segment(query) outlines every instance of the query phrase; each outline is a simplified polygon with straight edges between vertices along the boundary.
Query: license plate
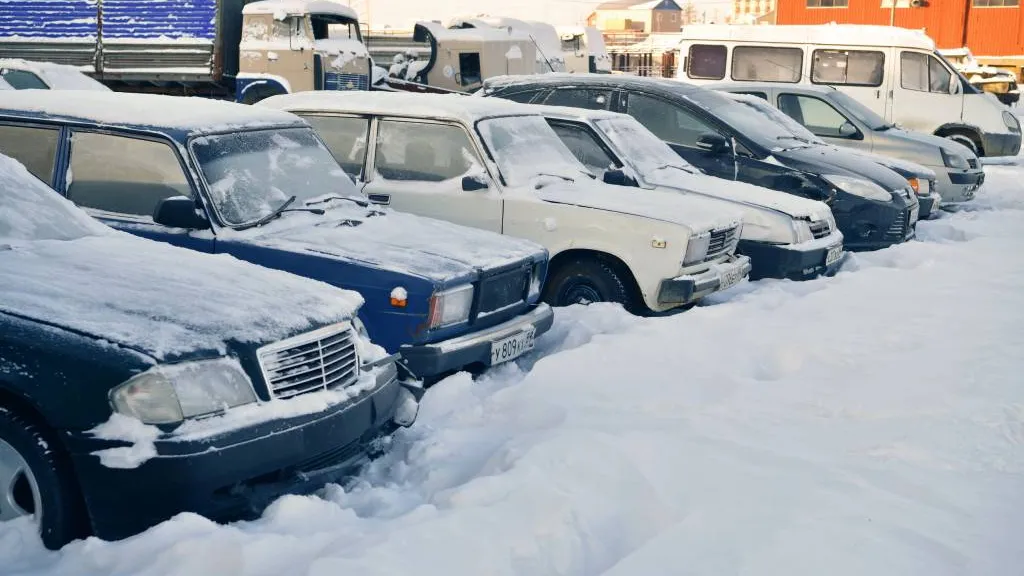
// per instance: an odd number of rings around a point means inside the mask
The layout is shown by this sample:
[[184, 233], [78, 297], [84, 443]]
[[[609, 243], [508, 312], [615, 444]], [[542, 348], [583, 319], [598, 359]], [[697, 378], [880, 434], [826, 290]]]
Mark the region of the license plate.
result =
[[722, 274], [721, 277], [719, 289], [721, 290], [725, 290], [739, 283], [743, 276], [741, 268], [737, 267]]
[[497, 365], [514, 359], [534, 348], [535, 340], [535, 329], [532, 327], [529, 329], [498, 341], [492, 343], [491, 352], [491, 365]]
[[828, 267], [841, 259], [843, 252], [842, 245], [837, 245], [829, 248], [825, 260], [825, 266]]

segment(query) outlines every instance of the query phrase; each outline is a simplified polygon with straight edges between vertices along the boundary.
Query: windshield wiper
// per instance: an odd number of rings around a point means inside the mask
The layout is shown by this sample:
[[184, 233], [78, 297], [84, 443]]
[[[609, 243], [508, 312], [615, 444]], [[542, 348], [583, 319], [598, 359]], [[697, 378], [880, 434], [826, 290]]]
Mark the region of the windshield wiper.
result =
[[293, 195], [275, 210], [263, 217], [249, 224], [235, 228], [239, 231], [262, 226], [278, 217], [285, 212], [309, 212], [320, 215], [325, 213], [324, 209], [304, 208], [288, 208], [298, 198]]
[[331, 202], [337, 200], [342, 200], [352, 202], [363, 208], [367, 207], [370, 205], [369, 201], [363, 199], [350, 196], [329, 196], [318, 200], [309, 201], [305, 203], [305, 206], [309, 206]]
[[777, 136], [775, 140], [794, 140], [808, 144], [811, 144], [811, 142], [805, 138], [793, 135], [785, 135], [783, 136]]
[[689, 174], [694, 174], [693, 171], [685, 167], [673, 164], [665, 164], [660, 166], [659, 166], [654, 169], [655, 171], [670, 168], [674, 168], [678, 170], [683, 171]]

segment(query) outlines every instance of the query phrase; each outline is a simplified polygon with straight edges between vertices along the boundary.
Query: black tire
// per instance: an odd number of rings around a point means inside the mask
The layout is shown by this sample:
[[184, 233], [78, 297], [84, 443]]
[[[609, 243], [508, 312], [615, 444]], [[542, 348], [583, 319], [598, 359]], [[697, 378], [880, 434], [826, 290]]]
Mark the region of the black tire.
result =
[[597, 302], [607, 302], [618, 303], [631, 312], [635, 310], [636, 306], [630, 279], [605, 260], [595, 257], [576, 257], [565, 262], [556, 269], [546, 282], [542, 300], [553, 306], [566, 306], [574, 304], [585, 304]]
[[[40, 426], [7, 409], [0, 407], [0, 442], [4, 442], [16, 451], [27, 464], [38, 490], [39, 502], [35, 501], [29, 478], [23, 474], [16, 480], [14, 489], [15, 499], [24, 510], [32, 509], [39, 521], [39, 531], [44, 545], [51, 550], [57, 550], [69, 542], [85, 535], [83, 507], [71, 471], [57, 445], [57, 440], [43, 430]], [[6, 498], [0, 498], [0, 505], [6, 505]]]
[[945, 134], [944, 137], [960, 144], [970, 149], [976, 156], [981, 157], [982, 155], [979, 138], [969, 133], [960, 131], [956, 131]]

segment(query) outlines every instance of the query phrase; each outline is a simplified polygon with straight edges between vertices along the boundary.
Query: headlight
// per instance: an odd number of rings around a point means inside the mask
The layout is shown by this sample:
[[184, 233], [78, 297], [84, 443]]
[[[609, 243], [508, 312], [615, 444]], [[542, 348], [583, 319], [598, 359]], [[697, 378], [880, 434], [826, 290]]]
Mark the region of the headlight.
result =
[[474, 289], [472, 285], [464, 285], [441, 292], [435, 293], [430, 299], [430, 328], [441, 327], [463, 322], [468, 320], [471, 309]]
[[699, 263], [705, 259], [709, 245], [710, 239], [710, 232], [704, 232], [704, 233], [690, 237], [687, 246], [682, 265], [685, 267]]
[[892, 194], [880, 186], [868, 180], [862, 178], [838, 175], [824, 175], [823, 177], [832, 185], [848, 193], [865, 198], [879, 201], [888, 202], [892, 200]]
[[1004, 123], [1009, 130], [1016, 133], [1020, 131], [1020, 125], [1018, 120], [1015, 115], [1008, 111], [1003, 111], [1002, 116]]
[[795, 242], [797, 244], [810, 241], [814, 239], [813, 235], [811, 231], [809, 222], [801, 220], [792, 220], [791, 223], [795, 237]]
[[965, 158], [959, 154], [947, 152], [945, 149], [941, 149], [944, 165], [949, 168], [963, 170], [969, 169], [969, 164], [966, 158]]
[[110, 397], [114, 410], [122, 414], [136, 418], [146, 424], [172, 424], [187, 419], [213, 414], [234, 407], [255, 402], [256, 398], [250, 380], [235, 360], [218, 359], [167, 365], [159, 365], [130, 379], [112, 391]]

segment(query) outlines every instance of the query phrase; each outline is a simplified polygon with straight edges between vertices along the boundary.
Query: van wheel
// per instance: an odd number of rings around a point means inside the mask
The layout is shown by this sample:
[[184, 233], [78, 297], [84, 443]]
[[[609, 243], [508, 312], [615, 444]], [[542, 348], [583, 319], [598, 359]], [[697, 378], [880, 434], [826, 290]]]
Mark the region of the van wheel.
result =
[[566, 306], [574, 304], [588, 304], [598, 302], [606, 302], [619, 303], [629, 311], [634, 312], [635, 302], [628, 279], [607, 262], [598, 258], [590, 257], [578, 257], [570, 260], [558, 268], [549, 278], [545, 286], [543, 300], [553, 306]]
[[974, 136], [965, 132], [952, 132], [944, 135], [944, 137], [960, 144], [968, 148], [977, 156], [981, 157], [981, 145]]
[[71, 477], [69, 467], [65, 466], [56, 450], [55, 441], [43, 432], [39, 426], [4, 408], [0, 408], [0, 522], [28, 516], [33, 518], [45, 546], [54, 551], [83, 534], [81, 509], [76, 489]]

